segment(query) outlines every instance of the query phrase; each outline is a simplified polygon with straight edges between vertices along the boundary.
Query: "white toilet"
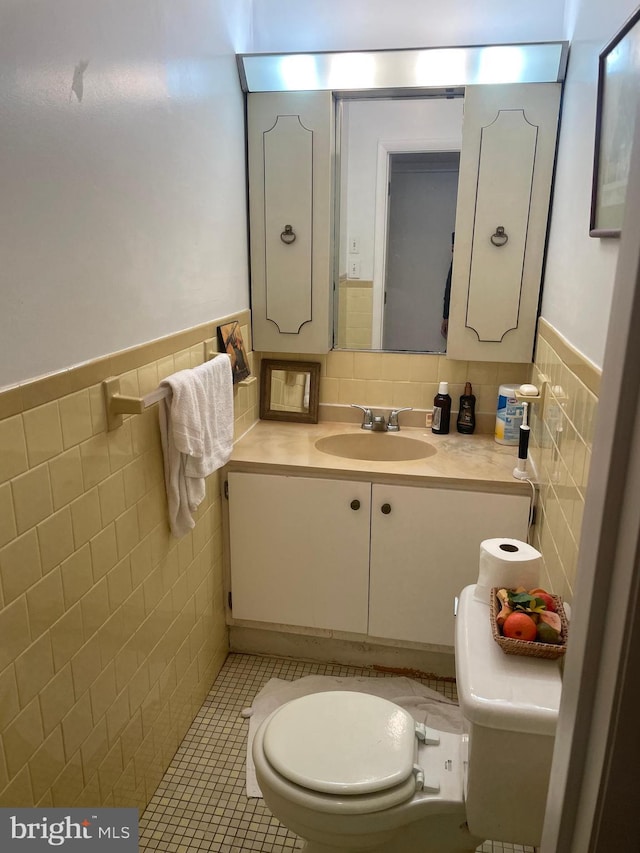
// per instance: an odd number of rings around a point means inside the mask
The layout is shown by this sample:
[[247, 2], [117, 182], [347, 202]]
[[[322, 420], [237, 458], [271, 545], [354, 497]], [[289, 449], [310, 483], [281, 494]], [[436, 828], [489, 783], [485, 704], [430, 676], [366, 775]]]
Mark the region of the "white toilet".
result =
[[560, 668], [556, 661], [505, 655], [491, 636], [488, 605], [473, 599], [474, 585], [461, 592], [456, 623], [455, 649], [458, 693], [465, 734], [444, 733], [417, 724], [408, 712], [386, 699], [352, 692], [318, 693], [295, 699], [273, 712], [257, 730], [252, 747], [257, 779], [267, 805], [282, 824], [307, 841], [306, 853], [366, 850], [399, 853], [468, 853], [487, 839], [535, 846], [540, 842], [561, 689]]

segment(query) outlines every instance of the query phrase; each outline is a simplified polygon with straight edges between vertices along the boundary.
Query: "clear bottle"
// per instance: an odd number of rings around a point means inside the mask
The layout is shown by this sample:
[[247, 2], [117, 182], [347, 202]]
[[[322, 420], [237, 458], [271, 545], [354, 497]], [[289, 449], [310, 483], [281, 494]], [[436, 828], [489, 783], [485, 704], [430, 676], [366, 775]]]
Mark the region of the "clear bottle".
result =
[[448, 382], [439, 382], [439, 388], [438, 393], [434, 399], [432, 429], [432, 433], [437, 434], [448, 434], [450, 427], [451, 398], [448, 392]]
[[475, 427], [475, 410], [476, 398], [472, 391], [472, 385], [468, 381], [465, 385], [464, 393], [460, 398], [459, 412], [457, 419], [457, 431], [462, 434], [473, 434]]

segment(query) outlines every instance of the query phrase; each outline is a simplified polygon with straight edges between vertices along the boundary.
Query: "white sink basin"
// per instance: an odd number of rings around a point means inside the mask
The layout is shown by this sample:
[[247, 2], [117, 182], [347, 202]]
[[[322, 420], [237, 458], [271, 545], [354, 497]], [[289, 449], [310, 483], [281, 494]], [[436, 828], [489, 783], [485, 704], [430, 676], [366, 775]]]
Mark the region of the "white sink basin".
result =
[[327, 436], [316, 441], [315, 446], [319, 451], [336, 456], [358, 460], [375, 461], [405, 461], [426, 458], [436, 453], [436, 448], [426, 442], [396, 433], [362, 431], [358, 433], [347, 433]]

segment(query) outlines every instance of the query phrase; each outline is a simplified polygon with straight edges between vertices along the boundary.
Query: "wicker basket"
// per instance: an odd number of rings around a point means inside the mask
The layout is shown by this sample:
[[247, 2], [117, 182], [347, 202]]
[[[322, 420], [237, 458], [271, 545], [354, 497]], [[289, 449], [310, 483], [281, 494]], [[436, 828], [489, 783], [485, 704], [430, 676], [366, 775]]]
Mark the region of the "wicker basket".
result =
[[504, 637], [501, 633], [496, 621], [500, 608], [497, 596], [498, 588], [493, 588], [491, 592], [490, 605], [490, 613], [491, 627], [494, 639], [506, 654], [529, 656], [548, 659], [557, 659], [565, 654], [568, 634], [568, 625], [561, 598], [553, 594], [556, 609], [561, 621], [560, 644], [555, 644], [521, 640]]

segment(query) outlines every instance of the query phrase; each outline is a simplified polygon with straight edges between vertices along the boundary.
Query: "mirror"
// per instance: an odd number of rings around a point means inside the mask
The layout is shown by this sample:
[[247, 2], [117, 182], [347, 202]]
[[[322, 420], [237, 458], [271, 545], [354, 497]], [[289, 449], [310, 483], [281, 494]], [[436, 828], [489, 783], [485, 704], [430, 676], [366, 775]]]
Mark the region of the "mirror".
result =
[[337, 103], [339, 132], [340, 168], [336, 178], [336, 196], [339, 200], [338, 271], [337, 304], [334, 341], [337, 348], [442, 353], [447, 349], [443, 326], [445, 291], [452, 260], [452, 235], [455, 225], [459, 162], [462, 139], [463, 97], [452, 90], [447, 96], [404, 99], [339, 99]]
[[320, 362], [293, 361], [264, 359], [261, 364], [260, 409], [260, 418], [281, 421], [318, 423]]

